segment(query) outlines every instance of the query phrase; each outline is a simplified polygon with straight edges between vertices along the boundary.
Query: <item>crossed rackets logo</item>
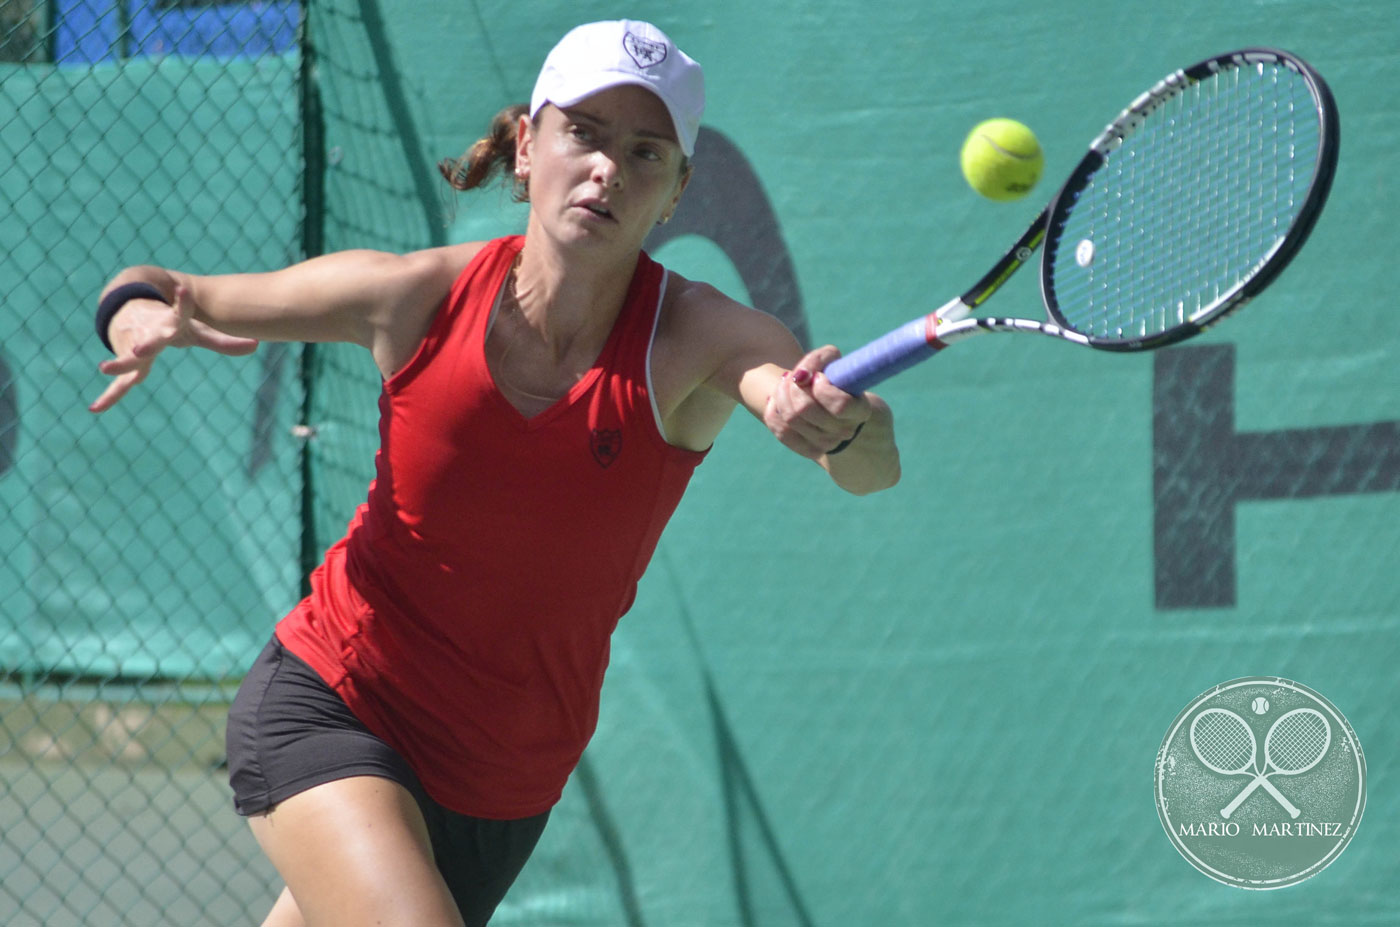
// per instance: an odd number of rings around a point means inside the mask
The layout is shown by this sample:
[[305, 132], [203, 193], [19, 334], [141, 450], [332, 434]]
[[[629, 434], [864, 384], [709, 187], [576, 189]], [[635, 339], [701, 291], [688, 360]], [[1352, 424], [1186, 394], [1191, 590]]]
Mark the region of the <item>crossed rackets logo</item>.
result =
[[1273, 722], [1265, 737], [1262, 766], [1254, 730], [1242, 716], [1228, 709], [1212, 707], [1201, 711], [1190, 724], [1191, 749], [1205, 767], [1219, 775], [1232, 776], [1250, 775], [1254, 778], [1218, 813], [1227, 820], [1257, 789], [1264, 788], [1294, 820], [1302, 813], [1269, 779], [1273, 775], [1295, 776], [1313, 769], [1326, 755], [1332, 741], [1332, 726], [1319, 711], [1311, 708], [1295, 708]]
[[1158, 753], [1154, 787], [1158, 816], [1172, 845], [1195, 869], [1226, 885], [1253, 890], [1282, 888], [1310, 878], [1332, 863], [1353, 838], [1365, 807], [1365, 760], [1356, 732], [1344, 715], [1320, 693], [1294, 681], [1278, 677], [1244, 677], [1215, 685], [1190, 701], [1170, 725]]

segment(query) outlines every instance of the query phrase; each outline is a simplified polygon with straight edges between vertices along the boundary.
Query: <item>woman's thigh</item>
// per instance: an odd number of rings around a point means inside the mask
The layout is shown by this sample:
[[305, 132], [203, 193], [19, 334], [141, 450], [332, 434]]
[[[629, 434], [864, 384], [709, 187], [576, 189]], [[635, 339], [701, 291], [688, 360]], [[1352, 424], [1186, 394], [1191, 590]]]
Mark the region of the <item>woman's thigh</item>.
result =
[[324, 783], [286, 799], [267, 812], [248, 817], [255, 837], [284, 880], [308, 927], [323, 925], [393, 924], [454, 927], [464, 924], [455, 902], [435, 864], [426, 825], [417, 801], [404, 786], [382, 777], [360, 776]]

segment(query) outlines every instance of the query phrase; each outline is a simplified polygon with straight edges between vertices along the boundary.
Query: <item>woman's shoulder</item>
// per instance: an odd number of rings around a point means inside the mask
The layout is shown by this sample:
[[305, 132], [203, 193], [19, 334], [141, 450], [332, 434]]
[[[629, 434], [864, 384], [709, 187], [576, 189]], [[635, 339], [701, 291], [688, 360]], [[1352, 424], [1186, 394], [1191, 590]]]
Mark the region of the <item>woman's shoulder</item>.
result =
[[372, 301], [374, 308], [369, 318], [377, 335], [373, 340], [372, 348], [376, 361], [386, 377], [398, 370], [411, 358], [429, 329], [437, 312], [463, 272], [491, 242], [470, 242], [429, 248], [400, 255], [381, 254], [375, 264]]
[[414, 274], [445, 279], [449, 285], [466, 269], [477, 256], [500, 240], [492, 241], [474, 241], [438, 246], [408, 253], [404, 257], [405, 271]]
[[439, 246], [407, 253], [398, 258], [391, 273], [398, 296], [390, 301], [397, 311], [402, 311], [405, 305], [421, 305], [425, 312], [434, 312], [462, 275], [478, 257], [494, 246], [499, 246], [505, 239], [498, 239], [493, 241], [475, 241]]
[[772, 315], [753, 308], [729, 296], [711, 284], [690, 279], [670, 270], [663, 305], [662, 329], [683, 344], [698, 345], [750, 345], [756, 339], [763, 341], [775, 337], [785, 341], [792, 337], [784, 325]]

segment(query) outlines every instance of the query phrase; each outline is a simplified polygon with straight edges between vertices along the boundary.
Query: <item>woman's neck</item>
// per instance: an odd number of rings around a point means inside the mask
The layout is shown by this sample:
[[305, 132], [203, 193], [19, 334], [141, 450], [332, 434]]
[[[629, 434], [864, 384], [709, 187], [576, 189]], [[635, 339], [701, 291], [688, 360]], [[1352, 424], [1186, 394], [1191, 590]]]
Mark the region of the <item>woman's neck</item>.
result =
[[607, 256], [603, 249], [564, 251], [540, 233], [527, 234], [525, 244], [512, 271], [510, 296], [526, 323], [535, 330], [556, 360], [561, 360], [577, 349], [593, 354], [600, 350], [624, 303], [639, 257], [635, 251], [620, 258]]

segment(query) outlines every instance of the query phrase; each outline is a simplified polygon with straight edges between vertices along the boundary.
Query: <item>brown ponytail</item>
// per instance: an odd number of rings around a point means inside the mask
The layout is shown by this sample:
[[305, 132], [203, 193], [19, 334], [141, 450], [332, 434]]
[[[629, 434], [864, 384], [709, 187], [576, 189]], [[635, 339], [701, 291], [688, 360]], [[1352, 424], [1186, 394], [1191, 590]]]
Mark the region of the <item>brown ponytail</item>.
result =
[[[517, 104], [505, 108], [492, 119], [486, 135], [477, 141], [461, 157], [444, 159], [438, 163], [439, 172], [453, 188], [460, 191], [467, 191], [482, 186], [499, 170], [510, 181], [514, 181], [515, 144], [518, 119], [529, 112], [528, 104]], [[514, 195], [516, 200], [523, 202], [528, 198], [525, 185], [517, 181]]]

